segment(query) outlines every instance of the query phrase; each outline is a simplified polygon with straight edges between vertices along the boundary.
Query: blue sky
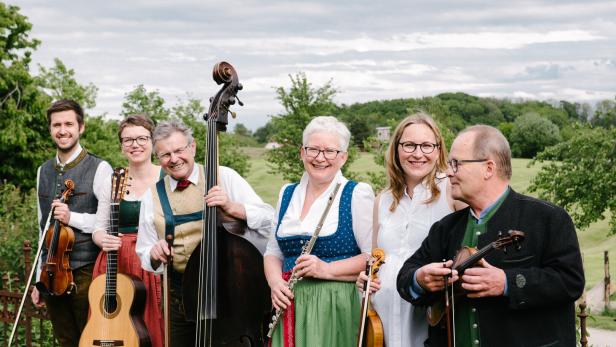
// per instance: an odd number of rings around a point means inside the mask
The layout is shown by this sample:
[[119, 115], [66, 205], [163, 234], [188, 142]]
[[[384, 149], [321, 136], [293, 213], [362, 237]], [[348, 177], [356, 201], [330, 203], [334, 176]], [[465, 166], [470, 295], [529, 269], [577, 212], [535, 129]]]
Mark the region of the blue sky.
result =
[[239, 95], [246, 107], [236, 109], [239, 121], [253, 130], [265, 124], [270, 116], [282, 112], [274, 90], [276, 86], [290, 86], [289, 76], [304, 71], [315, 88], [331, 80], [337, 89], [336, 102], [348, 104], [378, 99], [430, 96], [443, 92], [460, 91], [481, 96], [588, 102], [613, 98], [616, 94], [616, 1], [456, 1], [452, 0], [414, 1], [235, 1], [170, 1], [154, 0], [93, 2], [89, 1], [8, 0], [9, 4], [18, 6], [33, 24], [32, 36], [42, 40], [42, 44], [32, 57], [37, 65], [51, 66], [55, 56], [75, 70], [80, 83], [95, 83], [99, 89], [96, 108], [89, 113], [118, 116], [124, 94], [143, 83], [148, 90], [158, 90], [170, 106], [189, 95], [207, 101], [218, 89], [211, 77], [211, 69], [216, 62], [226, 60], [235, 66], [244, 88]]

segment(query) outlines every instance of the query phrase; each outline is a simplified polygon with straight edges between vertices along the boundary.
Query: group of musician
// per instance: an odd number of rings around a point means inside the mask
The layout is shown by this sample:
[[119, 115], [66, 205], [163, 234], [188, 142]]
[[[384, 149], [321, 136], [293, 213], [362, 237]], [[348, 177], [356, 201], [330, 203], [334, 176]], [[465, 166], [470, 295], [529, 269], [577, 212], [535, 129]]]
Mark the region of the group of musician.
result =
[[[155, 125], [146, 114], [131, 115], [120, 122], [118, 134], [119, 149], [128, 162], [128, 184], [119, 208], [119, 236], [109, 235], [112, 167], [80, 145], [79, 138], [86, 131], [82, 106], [71, 100], [58, 100], [46, 111], [50, 134], [56, 146], [55, 156], [41, 165], [37, 173], [38, 217], [42, 237], [48, 215], [75, 230], [75, 240], [69, 259], [76, 287], [68, 295], [49, 295], [33, 289], [31, 297], [35, 306], [46, 306], [55, 336], [62, 346], [80, 346], [80, 335], [89, 317], [88, 288], [93, 278], [106, 272], [106, 252], [118, 251], [119, 272], [135, 276], [144, 284], [147, 293], [143, 318], [153, 347], [162, 347], [167, 338], [173, 346], [195, 346], [195, 322], [186, 317], [182, 294], [183, 276], [190, 256], [201, 241], [204, 205], [217, 207], [224, 219], [245, 221], [241, 236], [261, 252], [266, 280], [270, 288], [272, 310], [283, 312], [267, 344], [274, 346], [357, 346], [360, 329], [362, 297], [370, 293], [370, 301], [381, 322], [385, 346], [573, 346], [576, 337], [574, 303], [584, 289], [584, 274], [576, 232], [568, 213], [556, 205], [514, 192], [511, 186], [511, 153], [508, 142], [499, 129], [484, 125], [471, 126], [457, 135], [449, 152], [436, 122], [423, 111], [402, 119], [392, 135], [385, 155], [387, 187], [376, 196], [370, 185], [344, 177], [340, 171], [347, 160], [351, 134], [344, 124], [330, 115], [313, 118], [304, 130], [298, 157], [305, 169], [300, 181], [283, 185], [275, 209], [263, 201], [244, 178], [232, 169], [220, 166], [217, 184], [207, 192], [203, 165], [195, 163], [196, 146], [202, 145], [189, 127], [175, 119]], [[458, 250], [465, 246], [482, 248], [511, 230], [522, 231], [524, 239], [506, 252], [493, 251], [459, 276], [452, 264]], [[451, 324], [429, 325], [426, 315], [434, 303], [444, 300], [443, 290], [451, 285], [458, 292], [451, 303]], [[372, 280], [365, 270], [373, 249], [383, 248], [385, 260]], [[75, 181], [74, 197], [67, 204], [56, 199], [68, 177]], [[160, 275], [165, 269], [169, 275], [169, 303], [164, 303]], [[165, 322], [161, 309], [168, 304], [171, 322]], [[316, 231], [319, 235], [309, 253], [305, 249]], [[164, 336], [164, 325], [170, 323], [170, 336]], [[292, 277], [299, 279], [291, 289], [288, 282]], [[172, 245], [165, 239], [172, 233]]]

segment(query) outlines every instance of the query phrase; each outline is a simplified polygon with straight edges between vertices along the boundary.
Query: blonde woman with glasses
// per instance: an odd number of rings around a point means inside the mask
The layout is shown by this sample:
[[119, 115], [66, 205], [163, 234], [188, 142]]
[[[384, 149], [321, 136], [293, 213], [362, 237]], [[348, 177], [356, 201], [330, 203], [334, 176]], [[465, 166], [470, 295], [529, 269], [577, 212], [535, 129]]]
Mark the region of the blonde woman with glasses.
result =
[[[372, 303], [383, 324], [385, 345], [389, 347], [412, 346], [423, 346], [428, 336], [428, 332], [425, 309], [414, 307], [399, 296], [396, 286], [397, 275], [405, 260], [417, 250], [426, 236], [432, 224], [453, 211], [462, 208], [465, 204], [451, 199], [451, 186], [445, 173], [446, 167], [447, 150], [441, 134], [434, 120], [426, 113], [417, 113], [400, 121], [391, 139], [386, 155], [386, 165], [388, 181], [388, 187], [376, 198], [374, 208], [374, 225], [372, 246], [384, 249], [386, 258], [378, 273], [378, 278], [371, 283]], [[356, 283], [360, 291], [368, 277], [361, 272]]]

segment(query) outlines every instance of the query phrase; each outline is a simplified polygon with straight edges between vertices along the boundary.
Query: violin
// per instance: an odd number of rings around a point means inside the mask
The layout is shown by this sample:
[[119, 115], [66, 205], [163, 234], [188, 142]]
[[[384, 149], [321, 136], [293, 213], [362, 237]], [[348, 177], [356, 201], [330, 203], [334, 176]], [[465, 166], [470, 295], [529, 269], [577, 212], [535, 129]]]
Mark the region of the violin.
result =
[[361, 313], [360, 322], [360, 326], [358, 342], [358, 347], [383, 347], [384, 343], [384, 332], [382, 323], [376, 311], [371, 308], [370, 301], [370, 284], [376, 277], [376, 275], [380, 267], [384, 263], [385, 255], [384, 250], [380, 248], [376, 248], [372, 250], [371, 258], [367, 260], [365, 273], [368, 277], [368, 281], [364, 282]]
[[[473, 247], [464, 247], [457, 252], [452, 265], [452, 270], [456, 270], [461, 278], [467, 268], [476, 266], [486, 255], [495, 250], [502, 250], [507, 253], [507, 247], [511, 245], [515, 245], [517, 250], [521, 249], [519, 244], [524, 238], [526, 233], [515, 230], [509, 230], [508, 235], [499, 237], [496, 241], [492, 242], [479, 250]], [[444, 323], [448, 333], [448, 345], [451, 346], [453, 341], [453, 332], [455, 328], [453, 321], [453, 307], [456, 297], [466, 294], [460, 285], [459, 281], [452, 285], [447, 284], [449, 276], [445, 276], [445, 287], [443, 299], [436, 302], [427, 309], [427, 315], [429, 326], [435, 326], [440, 323], [444, 317], [446, 318]]]
[[[204, 206], [202, 237], [200, 243], [190, 256], [182, 280], [182, 298], [187, 320], [195, 321], [197, 325], [195, 346], [247, 346], [259, 346], [265, 343], [264, 329], [271, 305], [269, 288], [265, 279], [262, 254], [253, 244], [237, 234], [243, 234], [243, 227], [240, 232], [231, 229], [233, 223], [222, 223], [217, 206]], [[204, 118], [207, 122], [207, 131], [205, 167], [205, 179], [206, 193], [218, 183], [218, 131], [226, 131], [227, 119], [230, 106], [236, 103], [242, 105], [237, 96], [237, 92], [242, 89], [237, 73], [232, 65], [226, 62], [219, 62], [214, 66], [213, 77], [217, 84], [224, 84], [218, 93], [210, 99], [210, 107]]]
[[[45, 235], [45, 246], [47, 250], [47, 257], [45, 262], [42, 266], [42, 271], [40, 276], [40, 280], [36, 285], [37, 289], [44, 295], [57, 295], [70, 294], [76, 286], [73, 280], [72, 270], [69, 263], [69, 254], [72, 250], [75, 238], [73, 230], [68, 226], [54, 219], [53, 225], [50, 226]], [[74, 180], [68, 179], [64, 183], [66, 188], [60, 198], [60, 202], [64, 203], [68, 203], [69, 197], [73, 194], [75, 187]], [[55, 208], [50, 212], [53, 216]]]

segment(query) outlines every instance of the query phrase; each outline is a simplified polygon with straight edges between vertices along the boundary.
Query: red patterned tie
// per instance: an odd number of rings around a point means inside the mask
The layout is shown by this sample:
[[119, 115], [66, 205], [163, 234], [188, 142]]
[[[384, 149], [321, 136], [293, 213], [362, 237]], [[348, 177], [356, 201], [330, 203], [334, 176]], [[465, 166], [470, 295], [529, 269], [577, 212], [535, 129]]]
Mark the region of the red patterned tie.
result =
[[178, 181], [176, 188], [176, 190], [182, 191], [189, 186], [190, 186], [191, 182], [190, 181], [186, 179], [181, 179], [183, 180]]

